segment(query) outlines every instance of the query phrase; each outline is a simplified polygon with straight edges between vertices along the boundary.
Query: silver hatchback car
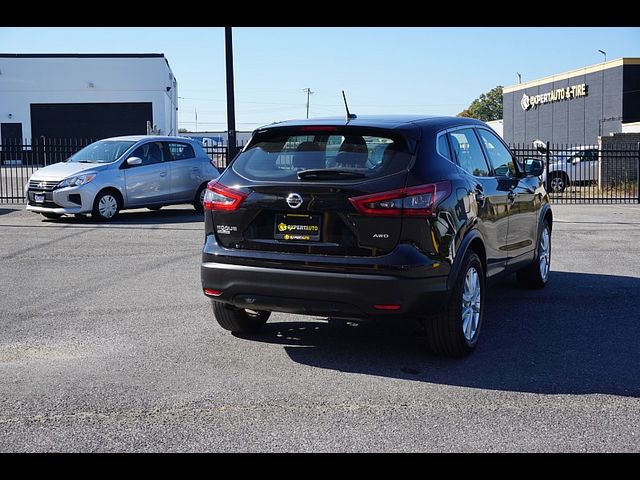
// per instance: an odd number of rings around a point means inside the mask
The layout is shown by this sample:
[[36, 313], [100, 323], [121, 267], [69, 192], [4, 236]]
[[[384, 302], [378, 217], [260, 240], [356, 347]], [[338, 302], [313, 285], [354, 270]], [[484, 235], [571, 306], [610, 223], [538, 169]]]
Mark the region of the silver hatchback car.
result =
[[58, 218], [65, 214], [80, 214], [91, 213], [96, 218], [102, 220], [113, 220], [121, 209], [146, 207], [155, 211], [165, 205], [189, 203], [199, 212], [203, 211], [202, 201], [208, 182], [219, 175], [218, 170], [199, 142], [183, 137], [155, 136], [123, 136], [101, 140], [91, 144], [76, 153], [66, 161], [47, 166], [34, 172], [25, 187], [25, 196], [28, 203], [26, 209], [49, 218]]

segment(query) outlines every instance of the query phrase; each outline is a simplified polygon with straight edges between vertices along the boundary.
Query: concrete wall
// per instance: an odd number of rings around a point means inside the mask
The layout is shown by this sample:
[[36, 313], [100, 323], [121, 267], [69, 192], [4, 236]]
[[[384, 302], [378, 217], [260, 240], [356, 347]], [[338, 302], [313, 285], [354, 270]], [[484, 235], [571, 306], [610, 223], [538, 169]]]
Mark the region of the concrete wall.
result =
[[177, 83], [164, 57], [136, 57], [132, 58], [110, 57], [38, 57], [32, 58], [0, 56], [0, 122], [22, 122], [23, 137], [31, 138], [30, 103], [79, 103], [152, 102], [153, 123], [164, 134], [177, 134]]
[[601, 190], [623, 187], [628, 190], [632, 189], [637, 191], [637, 184], [640, 165], [640, 133], [618, 133], [608, 136], [604, 136], [599, 139], [599, 144], [601, 160], [599, 164], [598, 183]]

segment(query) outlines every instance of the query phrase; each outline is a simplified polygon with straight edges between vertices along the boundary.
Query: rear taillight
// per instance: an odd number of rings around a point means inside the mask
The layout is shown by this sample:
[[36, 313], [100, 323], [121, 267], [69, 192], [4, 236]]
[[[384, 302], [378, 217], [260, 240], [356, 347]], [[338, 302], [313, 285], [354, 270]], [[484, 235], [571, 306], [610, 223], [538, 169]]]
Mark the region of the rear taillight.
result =
[[349, 200], [359, 213], [369, 216], [398, 216], [402, 215], [413, 216], [427, 216], [432, 214], [435, 206], [448, 197], [451, 192], [451, 185], [449, 181], [445, 181], [432, 184], [417, 186], [395, 190], [350, 198]]
[[204, 209], [209, 210], [232, 211], [236, 210], [247, 195], [241, 191], [234, 190], [219, 183], [215, 180], [212, 180], [207, 186], [203, 202]]

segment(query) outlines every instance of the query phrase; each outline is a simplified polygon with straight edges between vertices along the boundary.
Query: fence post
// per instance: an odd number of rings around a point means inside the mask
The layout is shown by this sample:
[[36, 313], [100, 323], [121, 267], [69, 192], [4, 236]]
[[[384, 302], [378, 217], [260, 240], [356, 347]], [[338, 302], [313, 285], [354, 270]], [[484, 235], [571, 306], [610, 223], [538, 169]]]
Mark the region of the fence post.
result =
[[545, 164], [545, 173], [546, 171], [545, 178], [545, 191], [549, 183], [549, 172], [550, 150], [550, 143], [548, 140], [546, 143]]
[[636, 186], [637, 200], [640, 205], [640, 142], [638, 142], [637, 155], [637, 161], [636, 182]]

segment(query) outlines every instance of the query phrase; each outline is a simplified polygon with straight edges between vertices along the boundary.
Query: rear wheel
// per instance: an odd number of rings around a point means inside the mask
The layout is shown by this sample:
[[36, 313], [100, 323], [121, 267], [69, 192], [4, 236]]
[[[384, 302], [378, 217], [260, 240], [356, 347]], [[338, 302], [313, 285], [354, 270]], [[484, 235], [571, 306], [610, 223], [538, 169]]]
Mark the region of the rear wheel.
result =
[[485, 275], [483, 267], [479, 257], [474, 251], [470, 250], [465, 253], [461, 267], [443, 313], [424, 319], [424, 323], [430, 348], [436, 354], [455, 357], [467, 355], [475, 349], [479, 337], [483, 315]]
[[193, 205], [195, 209], [198, 213], [203, 213], [204, 211], [204, 206], [203, 204], [207, 186], [206, 184], [202, 184], [196, 193]]
[[62, 214], [53, 213], [49, 212], [41, 212], [41, 213], [45, 218], [50, 219], [58, 219], [62, 217]]
[[271, 312], [258, 310], [258, 311], [243, 309], [224, 304], [220, 302], [212, 301], [212, 305], [215, 318], [221, 327], [232, 332], [239, 333], [250, 333], [258, 330], [267, 322]]
[[544, 220], [543, 226], [539, 237], [535, 260], [527, 267], [516, 272], [517, 281], [523, 286], [533, 289], [540, 289], [545, 287], [548, 281], [551, 257], [551, 229], [547, 220]]

